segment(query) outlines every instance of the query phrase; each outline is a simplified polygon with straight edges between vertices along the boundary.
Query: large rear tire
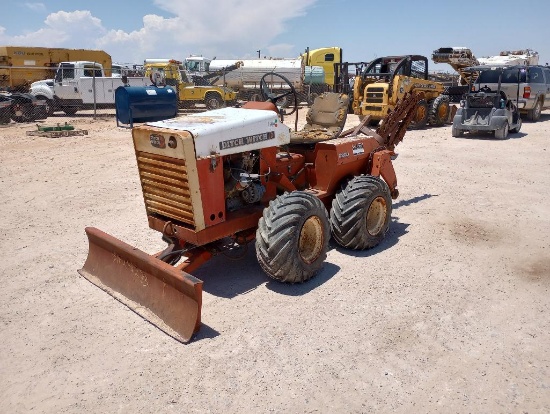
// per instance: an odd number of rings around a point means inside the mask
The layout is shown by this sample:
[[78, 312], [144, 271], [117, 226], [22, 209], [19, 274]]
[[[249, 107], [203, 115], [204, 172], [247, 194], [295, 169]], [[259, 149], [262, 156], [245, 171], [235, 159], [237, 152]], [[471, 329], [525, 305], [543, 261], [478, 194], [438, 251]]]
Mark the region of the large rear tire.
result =
[[330, 227], [327, 212], [322, 202], [314, 195], [300, 191], [295, 191], [290, 193], [286, 193], [271, 201], [259, 221], [256, 237], [256, 253], [258, 261], [263, 270], [272, 278], [282, 282], [297, 283], [305, 282], [312, 277], [321, 269], [326, 258], [330, 236]]
[[392, 209], [392, 202], [389, 189], [386, 183], [378, 177], [367, 175], [360, 175], [343, 184], [333, 200], [330, 217], [333, 236], [337, 243], [343, 247], [356, 250], [362, 250], [374, 247], [382, 241], [388, 231]]

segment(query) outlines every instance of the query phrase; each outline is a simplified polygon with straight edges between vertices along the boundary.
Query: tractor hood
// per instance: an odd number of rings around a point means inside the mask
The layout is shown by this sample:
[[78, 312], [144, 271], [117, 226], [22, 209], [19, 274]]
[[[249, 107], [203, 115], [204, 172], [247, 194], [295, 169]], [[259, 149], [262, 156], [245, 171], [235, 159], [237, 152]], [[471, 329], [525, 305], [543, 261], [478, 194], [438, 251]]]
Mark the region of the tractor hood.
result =
[[276, 113], [268, 110], [261, 110], [237, 108], [224, 108], [200, 113], [187, 115], [167, 120], [148, 123], [147, 125], [179, 131], [187, 131], [192, 135], [195, 143], [196, 158], [207, 157], [213, 155], [227, 155], [288, 144], [290, 140], [290, 129], [280, 121]]

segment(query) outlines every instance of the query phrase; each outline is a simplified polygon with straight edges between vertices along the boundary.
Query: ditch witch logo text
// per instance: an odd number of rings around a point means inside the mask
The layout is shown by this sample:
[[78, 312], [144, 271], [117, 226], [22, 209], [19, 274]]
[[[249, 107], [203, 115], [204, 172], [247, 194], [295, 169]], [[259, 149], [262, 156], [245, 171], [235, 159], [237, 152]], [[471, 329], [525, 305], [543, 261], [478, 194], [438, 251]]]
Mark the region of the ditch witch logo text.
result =
[[272, 130], [271, 132], [262, 133], [249, 136], [236, 138], [220, 142], [219, 145], [221, 150], [242, 146], [244, 146], [261, 142], [270, 140], [275, 138], [275, 134]]

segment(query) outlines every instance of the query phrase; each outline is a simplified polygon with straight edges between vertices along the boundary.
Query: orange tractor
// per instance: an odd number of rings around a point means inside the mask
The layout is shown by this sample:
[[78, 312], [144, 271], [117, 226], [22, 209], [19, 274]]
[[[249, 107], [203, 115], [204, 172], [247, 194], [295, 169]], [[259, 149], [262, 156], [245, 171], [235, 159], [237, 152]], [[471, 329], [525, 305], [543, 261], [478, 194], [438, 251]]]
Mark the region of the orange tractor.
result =
[[[343, 131], [349, 102], [347, 94], [327, 93], [318, 97], [308, 113], [306, 126], [300, 131], [293, 131], [283, 123], [277, 101], [289, 95], [294, 96], [294, 106], [289, 114], [297, 112], [296, 94], [291, 84], [281, 75], [269, 73], [262, 80], [262, 92], [265, 102], [249, 102], [240, 108], [224, 108], [141, 125], [131, 130], [149, 227], [160, 232], [167, 246], [163, 251], [149, 255], [95, 228], [86, 228], [89, 244], [89, 255], [80, 273], [175, 339], [187, 343], [199, 329], [201, 322], [202, 281], [189, 274], [215, 254], [255, 241], [257, 259], [267, 275], [279, 281], [293, 283], [307, 281], [320, 270], [326, 257], [330, 236], [344, 248], [367, 249], [375, 246], [384, 238], [389, 226], [393, 199], [398, 196], [397, 183], [392, 161], [394, 147], [403, 137], [421, 95], [407, 95], [393, 111], [388, 114], [376, 132], [365, 127], [367, 118], [355, 128]], [[277, 76], [288, 83], [288, 91], [278, 95], [269, 92], [267, 76]]]

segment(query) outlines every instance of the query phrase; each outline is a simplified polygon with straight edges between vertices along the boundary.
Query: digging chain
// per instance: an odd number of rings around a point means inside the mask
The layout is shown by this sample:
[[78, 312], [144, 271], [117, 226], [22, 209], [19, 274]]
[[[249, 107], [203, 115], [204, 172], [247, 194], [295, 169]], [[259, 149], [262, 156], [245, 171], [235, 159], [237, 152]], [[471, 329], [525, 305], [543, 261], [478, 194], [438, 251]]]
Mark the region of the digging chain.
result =
[[416, 107], [419, 101], [425, 98], [423, 92], [406, 93], [401, 100], [399, 100], [393, 110], [382, 120], [381, 124], [376, 131], [383, 139], [384, 144], [388, 149], [392, 150], [401, 142], [406, 131], [415, 114]]

